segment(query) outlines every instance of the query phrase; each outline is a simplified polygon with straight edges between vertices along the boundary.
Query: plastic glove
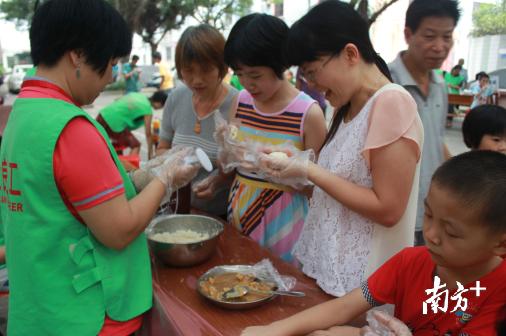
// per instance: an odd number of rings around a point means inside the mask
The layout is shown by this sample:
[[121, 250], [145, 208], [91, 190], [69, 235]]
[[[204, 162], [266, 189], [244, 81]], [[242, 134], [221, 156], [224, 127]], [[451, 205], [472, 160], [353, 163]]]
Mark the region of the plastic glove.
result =
[[195, 156], [195, 149], [191, 147], [186, 147], [184, 148], [178, 148], [164, 153], [165, 160], [160, 164], [149, 169], [150, 173], [157, 177], [170, 191], [176, 190], [189, 183], [197, 174], [201, 166], [199, 163], [188, 163], [191, 162], [195, 162], [191, 158]]
[[144, 189], [151, 181], [154, 177], [152, 174], [145, 170], [141, 169], [138, 169], [130, 173], [130, 177], [134, 185], [136, 190], [138, 193]]
[[242, 167], [247, 170], [253, 170], [255, 167], [254, 162], [258, 161], [252, 144], [246, 141], [238, 141], [238, 131], [239, 133], [240, 121], [232, 121], [230, 124], [226, 122], [220, 114], [215, 114], [215, 131], [213, 135], [219, 146], [218, 153], [218, 162], [223, 172], [227, 173], [238, 167]]
[[221, 179], [219, 175], [210, 175], [192, 186], [192, 190], [197, 198], [208, 200], [212, 199], [214, 197], [215, 193], [219, 186]]
[[360, 332], [360, 336], [412, 336], [412, 334], [408, 327], [401, 321], [385, 312], [376, 310], [372, 310], [367, 313], [367, 319], [369, 326], [362, 328]]
[[159, 166], [165, 162], [168, 158], [172, 156], [176, 153], [180, 151], [182, 151], [190, 147], [179, 146], [175, 146], [161, 154], [146, 162], [141, 162], [140, 167], [140, 169], [147, 171], [151, 171], [150, 170]]
[[312, 150], [303, 151], [293, 150], [284, 150], [276, 151], [277, 153], [284, 152], [288, 157], [275, 156], [273, 149], [265, 149], [263, 154], [260, 156], [259, 169], [268, 180], [272, 182], [287, 185], [299, 190], [312, 184], [308, 179], [308, 171], [309, 163], [314, 161], [315, 154]]

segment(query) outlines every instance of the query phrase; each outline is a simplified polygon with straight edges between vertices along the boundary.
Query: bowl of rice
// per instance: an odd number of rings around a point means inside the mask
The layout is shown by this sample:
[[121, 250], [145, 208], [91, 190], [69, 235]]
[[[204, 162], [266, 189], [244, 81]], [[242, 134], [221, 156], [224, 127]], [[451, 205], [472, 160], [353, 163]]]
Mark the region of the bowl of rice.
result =
[[198, 215], [166, 215], [155, 218], [150, 224], [146, 232], [148, 243], [154, 255], [165, 264], [169, 266], [182, 267], [187, 267], [199, 264], [210, 258], [216, 249], [219, 237], [225, 228], [220, 221], [210, 217]]

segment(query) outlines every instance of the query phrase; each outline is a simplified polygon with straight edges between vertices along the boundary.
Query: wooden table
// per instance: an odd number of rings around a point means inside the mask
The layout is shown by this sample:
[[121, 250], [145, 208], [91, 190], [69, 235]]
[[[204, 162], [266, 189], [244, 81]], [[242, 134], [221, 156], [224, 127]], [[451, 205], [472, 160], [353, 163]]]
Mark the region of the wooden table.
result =
[[473, 95], [459, 94], [448, 94], [448, 103], [452, 105], [462, 105], [469, 106], [472, 104], [474, 96]]
[[[218, 249], [211, 259], [203, 264], [189, 268], [169, 268], [154, 260], [153, 265], [154, 307], [146, 317], [141, 335], [182, 335], [186, 336], [213, 335], [223, 336], [228, 335], [239, 335], [244, 328], [251, 325], [267, 324], [333, 298], [326, 294], [316, 285], [315, 281], [302, 274], [298, 269], [275, 256], [252, 240], [242, 235], [234, 228], [229, 225], [225, 225], [225, 229], [219, 240]], [[216, 306], [212, 304], [199, 295], [196, 289], [198, 278], [213, 266], [228, 264], [254, 264], [265, 258], [269, 258], [280, 274], [293, 276], [298, 280], [294, 289], [307, 293], [305, 298], [278, 297], [262, 306], [248, 310], [238, 311], [227, 310]]]

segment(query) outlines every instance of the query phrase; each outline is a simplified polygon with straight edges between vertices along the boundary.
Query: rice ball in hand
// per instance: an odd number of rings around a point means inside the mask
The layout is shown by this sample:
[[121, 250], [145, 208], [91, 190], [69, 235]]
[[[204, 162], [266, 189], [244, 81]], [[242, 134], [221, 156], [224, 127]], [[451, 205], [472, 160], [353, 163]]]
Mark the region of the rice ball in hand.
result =
[[288, 157], [288, 156], [285, 152], [281, 152], [277, 151], [278, 152], [273, 152], [269, 153], [269, 157], [276, 159], [287, 159]]

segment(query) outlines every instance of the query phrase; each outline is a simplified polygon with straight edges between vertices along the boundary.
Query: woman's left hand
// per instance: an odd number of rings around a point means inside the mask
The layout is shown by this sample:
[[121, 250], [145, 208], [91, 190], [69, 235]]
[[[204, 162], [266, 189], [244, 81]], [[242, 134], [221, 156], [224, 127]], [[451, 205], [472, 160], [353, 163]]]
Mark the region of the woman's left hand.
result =
[[308, 178], [308, 175], [314, 154], [311, 150], [294, 153], [284, 153], [288, 155], [284, 158], [282, 153], [280, 156], [273, 156], [272, 153], [268, 154], [266, 152], [260, 155], [259, 166], [259, 170], [266, 175], [268, 179], [274, 182], [291, 186], [297, 189], [301, 189], [311, 184]]
[[211, 175], [193, 185], [192, 189], [196, 197], [201, 199], [208, 200], [212, 199], [215, 195], [215, 193], [220, 183], [220, 177], [216, 175]]

